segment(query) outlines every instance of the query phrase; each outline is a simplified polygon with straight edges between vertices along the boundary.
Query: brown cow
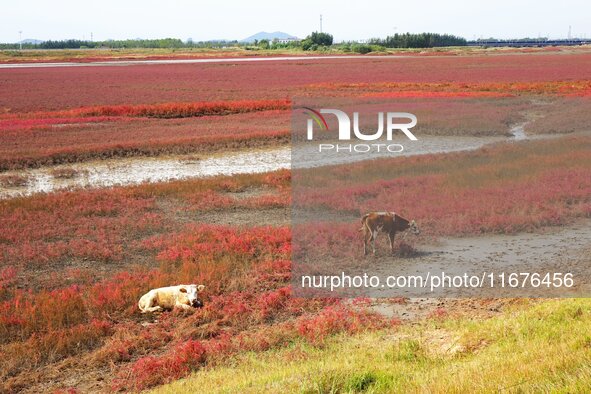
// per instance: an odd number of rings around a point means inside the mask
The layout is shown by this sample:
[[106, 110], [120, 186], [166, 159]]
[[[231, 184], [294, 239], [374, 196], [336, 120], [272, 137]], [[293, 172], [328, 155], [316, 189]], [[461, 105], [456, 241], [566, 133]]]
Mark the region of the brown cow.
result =
[[364, 255], [367, 255], [367, 245], [369, 241], [372, 241], [373, 253], [375, 256], [375, 241], [380, 231], [388, 234], [391, 250], [393, 253], [393, 242], [396, 233], [408, 230], [410, 229], [416, 236], [421, 232], [414, 220], [410, 221], [393, 212], [371, 212], [364, 215], [361, 220], [364, 244]]

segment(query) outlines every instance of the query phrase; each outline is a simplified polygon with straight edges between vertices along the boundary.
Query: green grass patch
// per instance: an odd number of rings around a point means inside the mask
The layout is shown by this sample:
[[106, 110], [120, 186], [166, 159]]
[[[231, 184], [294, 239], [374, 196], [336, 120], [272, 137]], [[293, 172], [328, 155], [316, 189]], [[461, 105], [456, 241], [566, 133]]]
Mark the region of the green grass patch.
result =
[[156, 393], [170, 393], [203, 391], [220, 393], [247, 392], [354, 393], [433, 392], [588, 392], [591, 382], [591, 299], [565, 299], [545, 301], [525, 308], [521, 307], [514, 308], [497, 317], [483, 320], [467, 318], [429, 321], [416, 325], [349, 336], [337, 336], [320, 348], [301, 343], [276, 351], [243, 354], [233, 359], [227, 365], [202, 369], [185, 379], [157, 388]]

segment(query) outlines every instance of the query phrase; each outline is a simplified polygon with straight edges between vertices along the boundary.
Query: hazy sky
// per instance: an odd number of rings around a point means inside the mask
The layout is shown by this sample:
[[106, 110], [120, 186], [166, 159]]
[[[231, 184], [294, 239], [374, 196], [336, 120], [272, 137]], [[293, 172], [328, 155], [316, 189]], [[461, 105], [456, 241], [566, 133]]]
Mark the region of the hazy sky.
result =
[[362, 39], [385, 36], [397, 32], [421, 32], [425, 31], [456, 34], [469, 39], [492, 36], [502, 38], [548, 36], [552, 38], [566, 38], [570, 24], [573, 36], [591, 38], [591, 0], [564, 0], [560, 1], [534, 0], [500, 0], [490, 1], [430, 0], [422, 1], [370, 0], [349, 2], [333, 0], [270, 1], [206, 0], [202, 1], [176, 0], [161, 1], [149, 0], [104, 0], [94, 1], [72, 0], [0, 0], [0, 42], [15, 42], [19, 40], [19, 30], [23, 31], [22, 38], [48, 39], [89, 38], [92, 31], [96, 40], [134, 38], [155, 38], [172, 37], [184, 39], [191, 37], [194, 41], [214, 39], [241, 39], [260, 31], [283, 31], [302, 38], [319, 27], [319, 14], [323, 15], [324, 31], [332, 33], [336, 40]]

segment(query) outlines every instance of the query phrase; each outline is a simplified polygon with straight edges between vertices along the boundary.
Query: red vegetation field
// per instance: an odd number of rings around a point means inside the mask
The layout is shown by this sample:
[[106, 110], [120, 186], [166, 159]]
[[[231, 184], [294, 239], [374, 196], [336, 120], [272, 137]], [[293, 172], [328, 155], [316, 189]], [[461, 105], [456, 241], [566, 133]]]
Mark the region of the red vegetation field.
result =
[[[281, 171], [275, 173], [184, 181], [97, 190], [79, 190], [0, 201], [0, 391], [26, 390], [44, 392], [75, 387], [81, 391], [145, 389], [186, 375], [193, 370], [228, 362], [238, 353], [306, 343], [321, 347], [325, 339], [336, 333], [353, 333], [399, 323], [332, 299], [294, 299], [290, 286], [292, 249], [290, 228], [291, 172]], [[531, 116], [531, 132], [564, 132], [586, 129], [591, 75], [591, 53], [544, 53], [517, 55], [342, 59], [246, 63], [28, 69], [0, 70], [0, 171], [101, 158], [214, 151], [286, 143], [289, 139], [289, 97], [301, 96], [393, 98], [420, 114], [426, 131], [444, 134], [501, 135], [512, 125]], [[591, 216], [591, 139], [580, 135], [556, 139], [490, 147], [475, 152], [377, 161], [305, 172], [306, 178], [295, 191], [296, 205], [348, 218], [334, 232], [317, 225], [307, 233], [320, 253], [339, 248], [356, 256], [359, 252], [359, 214], [365, 211], [391, 209], [418, 221], [426, 237], [533, 230]], [[155, 316], [139, 314], [137, 299], [150, 288], [181, 283], [203, 283], [205, 307], [190, 313], [174, 312]], [[22, 178], [5, 178], [5, 182], [27, 182]]]
[[162, 119], [123, 117], [111, 117], [20, 119], [0, 120], [0, 127], [5, 127], [4, 131], [0, 131], [0, 170], [33, 167], [95, 159], [136, 156], [153, 156], [161, 154], [208, 153], [223, 150], [265, 146], [284, 143], [289, 140], [288, 120], [289, 112], [281, 110], [268, 110], [268, 111], [218, 116], [209, 116], [172, 119]]
[[[243, 102], [230, 102], [216, 106], [183, 105], [117, 106], [0, 116], [0, 170], [18, 169], [95, 159], [136, 156], [153, 156], [161, 154], [206, 153], [223, 150], [258, 147], [287, 143], [289, 139], [289, 103], [284, 100]], [[508, 135], [508, 126], [523, 119], [521, 112], [528, 108], [526, 100], [517, 98], [478, 97], [424, 98], [397, 98], [396, 103], [421, 118], [420, 124], [416, 129], [419, 134], [444, 135]], [[554, 114], [560, 108], [555, 105], [555, 110], [548, 113]], [[173, 119], [153, 119], [162, 116]]]
[[73, 118], [117, 116], [122, 117], [172, 118], [179, 118], [224, 115], [270, 110], [285, 110], [290, 108], [290, 102], [286, 100], [259, 100], [257, 101], [237, 101], [215, 102], [181, 103], [167, 103], [143, 105], [109, 105], [90, 107], [83, 107], [69, 110], [26, 113], [15, 116], [10, 114], [4, 115], [4, 119], [16, 121], [20, 118], [31, 118], [35, 119], [42, 118], [62, 118], [69, 119]]
[[[0, 266], [11, 266], [23, 268], [42, 269], [49, 263], [60, 263], [60, 270], [67, 261], [80, 262], [85, 259], [97, 262], [117, 262], [127, 259], [143, 259], [145, 248], [136, 240], [159, 233], [168, 234], [178, 226], [177, 221], [194, 221], [198, 219], [195, 213], [233, 207], [256, 209], [289, 205], [289, 172], [280, 172], [269, 175], [244, 175], [231, 178], [177, 182], [132, 187], [59, 193], [27, 198], [0, 201], [0, 242], [3, 246], [0, 256]], [[250, 196], [243, 196], [251, 187], [261, 192]]]
[[[556, 100], [565, 96], [588, 97], [591, 91], [591, 54], [582, 52], [573, 54], [543, 53], [528, 56], [511, 54], [457, 57], [449, 56], [391, 58], [341, 59], [278, 61], [247, 63], [207, 63], [203, 64], [25, 69], [0, 69], [0, 171], [109, 157], [187, 153], [274, 145], [288, 142], [290, 96], [354, 97], [358, 95], [402, 101], [412, 109], [415, 100], [424, 132], [431, 134], [474, 135], [507, 134], [510, 125], [522, 120], [530, 99]], [[539, 122], [529, 126], [533, 133], [560, 131], [564, 133], [575, 126], [562, 123], [570, 118], [559, 114], [559, 103], [539, 111], [553, 110], [547, 116], [555, 118], [553, 128]], [[462, 122], [454, 118], [463, 113]], [[466, 119], [476, 120], [468, 125]]]
[[321, 92], [328, 91], [343, 94], [348, 92], [357, 94], [362, 93], [366, 97], [390, 97], [394, 98], [401, 97], [512, 97], [523, 94], [586, 97], [591, 95], [591, 81], [583, 79], [581, 80], [508, 82], [503, 80], [492, 82], [429, 82], [425, 83], [409, 82], [349, 83], [325, 83], [313, 84], [308, 87]]
[[[97, 159], [137, 156], [154, 156], [164, 154], [208, 153], [282, 144], [289, 142], [289, 102], [285, 100], [265, 100], [246, 102], [161, 104], [144, 106], [114, 106], [81, 108], [74, 110], [54, 111], [0, 115], [0, 170], [28, 168]], [[526, 125], [528, 133], [566, 133], [587, 128], [589, 98], [579, 97], [544, 98], [542, 103], [533, 105], [529, 96], [507, 96], [503, 93], [476, 90], [463, 92], [447, 91], [443, 85], [426, 86], [424, 91], [400, 90], [393, 95], [391, 91], [382, 91], [393, 87], [380, 85], [368, 87], [358, 86], [365, 91], [375, 89], [377, 93], [365, 93], [366, 100], [376, 97], [379, 101], [390, 95], [397, 106], [415, 114], [421, 120], [414, 130], [420, 135], [473, 136], [510, 136], [510, 128], [534, 115], [535, 119]], [[355, 95], [353, 86], [342, 86], [332, 92], [347, 96]]]
[[228, 100], [281, 99], [305, 93], [309, 84], [416, 83], [517, 83], [591, 80], [591, 53], [565, 54], [553, 53], [530, 55], [497, 55], [493, 56], [392, 58], [370, 57], [363, 59], [341, 59], [278, 61], [243, 63], [210, 63], [204, 64], [58, 68], [32, 69], [0, 69], [0, 111], [15, 113], [46, 110], [59, 110], [88, 106], [150, 104], [172, 102], [196, 102]]

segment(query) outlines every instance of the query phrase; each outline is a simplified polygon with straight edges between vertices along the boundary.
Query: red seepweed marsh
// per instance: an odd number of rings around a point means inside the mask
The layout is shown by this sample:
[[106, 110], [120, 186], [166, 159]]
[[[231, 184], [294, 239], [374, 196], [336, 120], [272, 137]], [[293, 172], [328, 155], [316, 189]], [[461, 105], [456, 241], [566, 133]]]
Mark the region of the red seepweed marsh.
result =
[[[376, 293], [355, 292], [345, 299], [315, 288], [315, 297], [300, 298], [301, 274], [326, 275], [337, 267], [388, 276], [434, 271], [437, 266], [491, 268], [513, 274], [524, 267], [539, 273], [574, 273], [575, 285], [558, 296], [587, 295], [591, 206], [591, 138], [588, 133], [591, 52], [583, 48], [574, 51], [476, 52], [470, 54], [289, 60], [279, 61], [0, 69], [0, 169], [4, 174], [0, 204], [0, 389], [9, 392], [87, 392], [157, 390], [164, 392], [194, 391], [381, 392], [404, 391], [488, 391], [516, 387], [525, 391], [552, 390], [580, 391], [589, 384], [587, 338], [591, 304], [584, 299], [555, 300], [516, 298], [535, 294], [510, 291], [473, 295]], [[413, 114], [417, 123], [407, 129], [418, 140], [412, 140], [400, 127], [394, 128], [391, 144], [402, 145], [402, 153], [383, 149], [366, 161], [364, 147], [347, 149], [347, 145], [382, 143], [362, 140], [336, 141], [335, 115], [326, 113], [329, 132], [313, 124], [313, 143], [334, 145], [320, 161], [313, 158], [317, 149], [298, 149], [290, 133], [291, 109], [299, 99], [369, 103], [358, 117], [360, 134], [376, 132], [383, 111], [383, 136], [387, 140], [388, 112]], [[202, 177], [205, 171], [163, 181], [155, 177], [137, 185], [122, 179], [119, 186], [75, 183], [91, 175], [93, 163], [126, 167], [126, 160], [174, 160], [207, 166], [209, 155], [247, 154], [261, 148], [292, 150], [292, 169]], [[136, 303], [150, 289], [186, 283], [204, 283], [203, 308], [142, 315]], [[367, 212], [394, 213], [417, 223], [421, 233], [395, 236], [392, 254], [385, 234], [378, 235], [375, 256], [363, 257], [362, 218]], [[15, 197], [40, 178], [39, 173], [71, 188]], [[308, 103], [307, 107], [317, 110], [343, 107]], [[413, 118], [391, 118], [389, 123], [410, 124]], [[522, 278], [506, 277], [504, 283], [521, 285]], [[345, 109], [353, 127], [355, 112]]]

